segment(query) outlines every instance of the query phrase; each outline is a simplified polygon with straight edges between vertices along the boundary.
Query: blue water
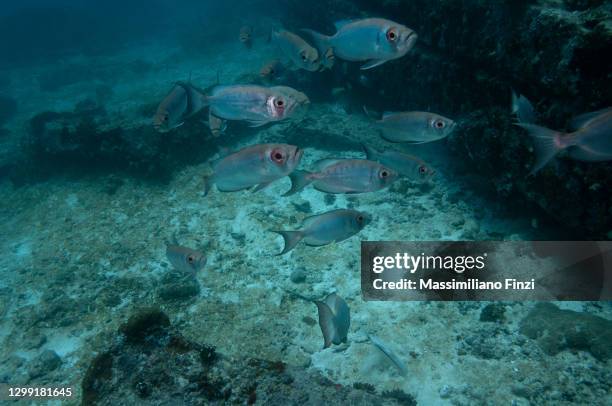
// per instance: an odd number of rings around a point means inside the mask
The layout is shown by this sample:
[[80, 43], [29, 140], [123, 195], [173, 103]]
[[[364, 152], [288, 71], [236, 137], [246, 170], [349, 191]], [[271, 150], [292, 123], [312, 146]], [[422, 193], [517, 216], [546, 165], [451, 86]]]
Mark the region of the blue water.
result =
[[[535, 302], [365, 302], [360, 293], [360, 241], [537, 240], [592, 240], [611, 239], [610, 163], [583, 163], [559, 155], [535, 177], [526, 177], [534, 158], [529, 136], [512, 124], [511, 87], [530, 99], [542, 125], [562, 130], [572, 116], [610, 106], [609, 74], [596, 67], [610, 46], [610, 6], [604, 2], [543, 2], [525, 5], [431, 2], [314, 1], [164, 2], [7, 1], [0, 12], [0, 228], [0, 382], [15, 386], [73, 387], [72, 404], [455, 404], [611, 404], [612, 306], [606, 301], [554, 302], [561, 310], [543, 307], [554, 322], [537, 337], [530, 336], [526, 324], [542, 324]], [[222, 191], [220, 176], [251, 176], [260, 166], [244, 170], [245, 159], [219, 175], [218, 163], [246, 147], [279, 143], [297, 146], [304, 153], [295, 170], [314, 170], [324, 158], [365, 159], [362, 145], [415, 156], [436, 174], [423, 181], [409, 175], [367, 193], [324, 193], [311, 185], [288, 197], [291, 181], [285, 172], [261, 190]], [[312, 72], [298, 68], [270, 37], [272, 30], [288, 29], [315, 45], [300, 29], [307, 28], [331, 35], [337, 19], [383, 17], [415, 30], [420, 39], [405, 55], [368, 70], [359, 69], [365, 61], [348, 61], [336, 56], [333, 68]], [[250, 85], [266, 89], [284, 85], [303, 93], [310, 102], [284, 119], [251, 126], [246, 120], [228, 119], [219, 137], [211, 135], [208, 103], [216, 85]], [[302, 241], [283, 256], [283, 238], [271, 230], [301, 230], [306, 217], [344, 208], [366, 213], [372, 221], [336, 241], [316, 248]], [[375, 122], [385, 112], [433, 112], [457, 124], [450, 136], [426, 144], [390, 143]], [[193, 87], [206, 102], [193, 114], [181, 115], [170, 132], [156, 132], [152, 119], [178, 81]], [[351, 322], [345, 342], [325, 347], [317, 306], [306, 299], [319, 300], [334, 292], [348, 304]], [[187, 248], [207, 258], [202, 268], [173, 264], [166, 252], [168, 243]], [[284, 67], [278, 75], [262, 76], [261, 69], [275, 59]], [[389, 357], [367, 337], [372, 336], [394, 355]], [[360, 50], [373, 37], [356, 38]], [[205, 185], [213, 179], [218, 183], [205, 195]], [[581, 332], [572, 336], [571, 325], [583, 326]], [[239, 38], [243, 26], [249, 37], [246, 43]], [[377, 41], [388, 41], [386, 27]], [[349, 227], [335, 222], [329, 229]]]

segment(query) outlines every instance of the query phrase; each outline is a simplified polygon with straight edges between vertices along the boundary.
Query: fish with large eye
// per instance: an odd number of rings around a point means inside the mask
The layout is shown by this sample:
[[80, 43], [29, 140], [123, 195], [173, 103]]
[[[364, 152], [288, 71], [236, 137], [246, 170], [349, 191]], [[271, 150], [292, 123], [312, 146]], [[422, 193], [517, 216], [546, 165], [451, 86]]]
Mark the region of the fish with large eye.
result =
[[166, 247], [166, 254], [168, 261], [172, 264], [174, 268], [180, 271], [198, 272], [205, 267], [207, 260], [205, 256], [202, 252], [187, 247], [176, 245], [172, 245], [168, 244]]
[[300, 191], [305, 187], [312, 183], [315, 189], [323, 192], [335, 194], [350, 194], [372, 192], [386, 188], [398, 178], [397, 172], [377, 162], [360, 159], [325, 159], [315, 163], [316, 171], [312, 172], [297, 170], [289, 175], [292, 182], [291, 190], [284, 195], [291, 195]]
[[290, 174], [298, 165], [303, 155], [303, 151], [296, 146], [285, 144], [258, 144], [243, 149], [227, 156], [216, 162], [213, 166], [213, 174], [206, 181], [205, 193], [207, 194], [214, 183], [218, 190], [224, 192], [233, 192], [255, 187], [255, 190], [260, 190], [275, 181]]
[[208, 122], [213, 135], [219, 135], [225, 127], [226, 121], [246, 121], [252, 128], [287, 119], [291, 117], [309, 103], [309, 99], [305, 94], [286, 86], [277, 86], [269, 87], [253, 85], [231, 85], [229, 86], [217, 86], [213, 88], [211, 94], [205, 98], [209, 106], [209, 118]]
[[424, 182], [430, 180], [436, 171], [428, 164], [421, 159], [413, 155], [407, 154], [397, 151], [391, 150], [379, 151], [372, 147], [363, 144], [368, 160], [374, 161], [394, 170], [401, 176], [415, 182]]
[[340, 21], [335, 24], [337, 32], [332, 36], [327, 36], [311, 30], [304, 30], [312, 39], [320, 54], [325, 54], [326, 50], [332, 49], [334, 55], [341, 59], [358, 62], [366, 62], [360, 69], [369, 69], [381, 65], [390, 60], [401, 58], [414, 47], [418, 37], [414, 31], [398, 23], [389, 20], [378, 18], [368, 18], [366, 19], [348, 20]]
[[276, 44], [283, 54], [291, 63], [293, 69], [303, 69], [309, 71], [316, 71], [320, 70], [321, 66], [318, 50], [312, 46], [299, 36], [289, 31], [281, 30], [272, 33], [272, 41]]
[[383, 138], [389, 141], [401, 143], [402, 142], [420, 144], [440, 140], [450, 135], [456, 127], [456, 123], [452, 120], [434, 113], [413, 111], [414, 112], [401, 112], [393, 113], [385, 112], [380, 120], [376, 121], [375, 125], [382, 133]]
[[366, 213], [354, 210], [346, 209], [338, 209], [305, 218], [303, 222], [303, 229], [295, 231], [272, 231], [283, 236], [285, 245], [283, 250], [279, 255], [283, 255], [290, 251], [301, 241], [310, 246], [321, 246], [336, 242], [340, 242], [345, 240], [356, 234], [371, 222], [371, 217]]
[[177, 82], [159, 105], [153, 119], [153, 125], [156, 130], [160, 132], [168, 132], [181, 126], [186, 120], [200, 112], [206, 106], [206, 98], [201, 91], [190, 84], [181, 82]]

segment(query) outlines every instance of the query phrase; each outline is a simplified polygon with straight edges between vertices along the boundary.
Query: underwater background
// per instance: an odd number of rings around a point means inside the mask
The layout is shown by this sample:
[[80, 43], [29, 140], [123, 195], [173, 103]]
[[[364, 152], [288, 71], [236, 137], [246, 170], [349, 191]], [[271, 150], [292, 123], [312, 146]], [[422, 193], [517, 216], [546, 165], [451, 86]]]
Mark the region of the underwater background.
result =
[[[579, 162], [560, 155], [531, 177], [534, 154], [532, 139], [517, 124], [512, 107], [512, 90], [530, 100], [540, 125], [563, 131], [572, 117], [612, 106], [612, 2], [595, 0], [485, 1], [366, 0], [196, 1], [25, 1], [4, 3], [0, 17], [0, 382], [16, 386], [73, 386], [77, 394], [66, 404], [378, 404], [529, 405], [612, 404], [612, 307], [610, 302], [366, 302], [361, 298], [359, 241], [514, 240], [612, 240], [612, 162]], [[381, 190], [361, 194], [324, 193], [310, 186], [287, 197], [292, 181], [284, 176], [258, 192], [206, 190], [216, 162], [245, 147], [270, 143], [289, 143], [305, 151], [298, 168], [310, 170], [325, 157], [364, 159], [364, 146], [416, 155], [436, 172], [425, 182], [403, 177]], [[363, 71], [360, 62], [336, 59], [332, 68], [313, 71], [291, 67], [270, 33], [284, 29], [299, 34], [305, 28], [331, 35], [338, 20], [380, 17], [401, 23], [418, 34], [416, 45], [402, 57]], [[206, 108], [165, 133], [156, 130], [151, 119], [178, 81], [206, 93], [216, 85], [289, 86], [308, 96], [308, 108], [291, 118], [254, 128], [239, 120], [229, 121], [222, 135], [213, 136]], [[283, 238], [272, 230], [299, 230], [307, 217], [336, 209], [358, 210], [369, 215], [370, 223], [350, 238], [317, 248], [301, 243], [283, 256]], [[453, 119], [454, 131], [444, 139], [422, 144], [393, 144], [382, 138], [373, 117], [387, 111], [427, 111]], [[347, 302], [351, 319], [346, 343], [325, 348], [314, 301], [335, 292]], [[188, 247], [205, 256], [205, 265], [195, 272], [174, 266], [167, 244]], [[375, 334], [404, 368], [382, 356], [369, 337]], [[261, 71], [274, 60], [282, 60], [282, 75]]]

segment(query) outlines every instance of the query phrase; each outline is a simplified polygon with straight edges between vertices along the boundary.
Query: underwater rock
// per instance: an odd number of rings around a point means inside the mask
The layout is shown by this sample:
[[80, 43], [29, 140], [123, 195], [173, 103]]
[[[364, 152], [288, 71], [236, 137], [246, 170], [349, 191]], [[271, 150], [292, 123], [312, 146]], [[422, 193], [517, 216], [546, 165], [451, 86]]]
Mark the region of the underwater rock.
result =
[[306, 270], [303, 268], [297, 268], [291, 272], [290, 279], [293, 283], [297, 284], [302, 283], [306, 281], [307, 275]]
[[495, 322], [500, 323], [505, 321], [505, 311], [506, 309], [504, 304], [498, 303], [490, 303], [484, 307], [481, 311], [479, 320], [482, 322]]
[[[82, 405], [140, 404], [153, 402], [157, 404], [176, 404], [179, 398], [179, 403], [216, 405], [229, 404], [348, 404], [361, 405], [384, 404], [384, 398], [358, 389], [337, 385], [315, 372], [281, 362], [249, 358], [226, 358], [217, 354], [212, 346], [196, 343], [187, 339], [170, 323], [167, 315], [157, 309], [146, 309], [132, 316], [120, 329], [120, 335], [130, 339], [114, 339], [109, 346], [93, 359], [82, 381]], [[401, 403], [412, 397], [400, 392], [384, 395]]]
[[486, 359], [500, 359], [509, 354], [510, 350], [509, 340], [506, 336], [506, 331], [495, 325], [486, 324], [481, 327], [476, 329], [463, 340], [459, 344], [458, 354], [463, 355], [467, 353], [479, 358]]
[[56, 369], [60, 366], [62, 362], [60, 357], [54, 351], [50, 350], [45, 350], [37, 357], [32, 361], [28, 367], [28, 374], [31, 379], [39, 378]]
[[537, 341], [543, 351], [550, 355], [554, 355], [566, 349], [570, 349], [588, 351], [597, 359], [604, 362], [612, 358], [612, 321], [587, 313], [582, 313], [570, 310], [563, 310], [551, 303], [538, 303], [530, 313], [521, 321], [519, 331], [528, 337]]

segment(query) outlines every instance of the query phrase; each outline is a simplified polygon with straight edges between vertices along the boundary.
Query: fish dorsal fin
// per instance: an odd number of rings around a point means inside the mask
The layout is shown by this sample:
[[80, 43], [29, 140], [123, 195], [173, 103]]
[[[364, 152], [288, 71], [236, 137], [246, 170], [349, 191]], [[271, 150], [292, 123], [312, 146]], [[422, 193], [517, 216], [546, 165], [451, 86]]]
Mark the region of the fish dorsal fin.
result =
[[573, 118], [570, 122], [569, 127], [570, 131], [576, 131], [580, 129], [589, 125], [593, 120], [597, 118], [601, 115], [606, 114], [612, 112], [612, 106], [607, 108], [603, 109], [593, 112], [582, 114]]
[[336, 325], [334, 316], [329, 306], [324, 302], [319, 301], [315, 301], [318, 311], [319, 320], [319, 324], [323, 334], [324, 342], [324, 348], [330, 347], [332, 343], [336, 340]]
[[326, 168], [339, 162], [343, 160], [342, 158], [325, 158], [315, 162], [314, 165], [317, 171], [322, 171]]
[[335, 22], [334, 25], [336, 29], [336, 30], [340, 30], [343, 27], [353, 22], [355, 20], [353, 19], [343, 19]]
[[387, 111], [386, 111], [382, 113], [381, 119], [383, 120], [390, 117], [391, 116], [397, 114], [397, 112]]

